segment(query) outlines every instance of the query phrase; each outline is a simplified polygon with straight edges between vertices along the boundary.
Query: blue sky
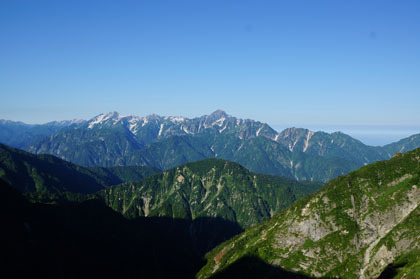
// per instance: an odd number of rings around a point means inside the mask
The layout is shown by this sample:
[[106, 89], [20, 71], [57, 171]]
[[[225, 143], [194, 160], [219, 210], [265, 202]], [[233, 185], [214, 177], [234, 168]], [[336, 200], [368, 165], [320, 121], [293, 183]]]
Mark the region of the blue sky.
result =
[[371, 127], [387, 127], [394, 130], [403, 127], [420, 127], [420, 1], [244, 1], [207, 1], [203, 0], [185, 1], [170, 0], [164, 1], [75, 1], [36, 1], [2, 0], [0, 6], [0, 118], [36, 123], [58, 120], [78, 118], [88, 119], [102, 112], [117, 111], [123, 114], [147, 115], [151, 113], [192, 117], [210, 113], [220, 108], [237, 117], [255, 119], [277, 127], [361, 127], [371, 132]]

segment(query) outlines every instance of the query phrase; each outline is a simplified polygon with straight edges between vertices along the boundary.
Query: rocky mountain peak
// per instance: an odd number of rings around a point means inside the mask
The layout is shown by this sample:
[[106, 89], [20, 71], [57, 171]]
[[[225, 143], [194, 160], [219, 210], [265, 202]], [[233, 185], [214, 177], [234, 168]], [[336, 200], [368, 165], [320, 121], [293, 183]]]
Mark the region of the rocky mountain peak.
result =
[[300, 136], [308, 134], [310, 132], [312, 132], [310, 130], [302, 128], [290, 127], [292, 128], [287, 128], [283, 130], [280, 134], [280, 137], [285, 138], [293, 138], [300, 137]]
[[220, 109], [218, 109], [209, 115], [212, 115], [210, 116], [223, 117], [228, 117], [229, 115], [224, 111]]
[[156, 114], [152, 114], [148, 115], [145, 117], [148, 121], [161, 120], [162, 120], [162, 117]]
[[214, 121], [224, 118], [226, 119], [232, 117], [225, 112], [225, 111], [219, 109], [215, 111], [209, 115], [208, 116], [207, 118], [211, 121]]
[[114, 124], [123, 118], [124, 116], [115, 111], [111, 112], [109, 112], [105, 114], [100, 114], [97, 116], [88, 121], [89, 125], [88, 126], [90, 129], [94, 127], [95, 125], [104, 123], [108, 121], [108, 120], [112, 120]]

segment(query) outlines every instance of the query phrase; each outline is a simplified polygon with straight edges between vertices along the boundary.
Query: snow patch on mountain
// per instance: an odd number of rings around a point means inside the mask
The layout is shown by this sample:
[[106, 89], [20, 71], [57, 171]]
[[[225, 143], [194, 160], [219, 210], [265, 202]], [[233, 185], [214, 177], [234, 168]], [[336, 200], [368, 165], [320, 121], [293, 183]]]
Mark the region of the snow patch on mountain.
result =
[[147, 118], [142, 118], [143, 123], [142, 121], [142, 127], [144, 127], [147, 123], [148, 125], [148, 121], [149, 122]]
[[227, 128], [227, 122], [224, 127], [218, 132], [221, 133]]
[[293, 144], [289, 143], [289, 149], [292, 153], [294, 149], [294, 147], [295, 147], [299, 140], [299, 138], [295, 138], [297, 139], [292, 143]]
[[188, 131], [188, 129], [184, 126], [182, 126], [182, 130], [187, 134], [194, 134], [192, 132]]
[[139, 128], [139, 124], [143, 119], [139, 117], [135, 116], [130, 116], [130, 119], [128, 120], [129, 126], [129, 130], [134, 134], [136, 134]]
[[101, 114], [94, 118], [94, 120], [89, 122], [89, 124], [88, 128], [91, 129], [96, 125], [102, 123], [102, 122], [107, 119], [104, 119], [108, 116], [105, 114]]
[[171, 122], [176, 124], [179, 123], [184, 122], [185, 120], [185, 118], [183, 117], [169, 117], [169, 118]]
[[257, 131], [256, 134], [257, 138], [259, 135], [259, 134], [261, 131], [263, 127], [262, 125]]
[[227, 118], [223, 117], [219, 119], [214, 122], [212, 126], [213, 126], [217, 125], [221, 127], [226, 119]]
[[305, 140], [304, 145], [303, 152], [307, 152], [305, 151], [307, 150], [309, 146], [309, 142], [311, 138], [314, 134], [314, 132], [310, 131], [308, 131], [307, 136]]
[[129, 126], [129, 130], [134, 134], [137, 132], [138, 128], [138, 127], [137, 123], [130, 123]]
[[161, 125], [160, 123], [160, 128], [158, 133], [158, 137], [160, 137], [162, 133], [164, 125], [163, 122]]
[[112, 124], [114, 125], [126, 116], [121, 115], [117, 112], [112, 112], [105, 114], [101, 114], [93, 118], [89, 123], [88, 128], [91, 129], [96, 125], [101, 124], [108, 120], [113, 120], [113, 122]]

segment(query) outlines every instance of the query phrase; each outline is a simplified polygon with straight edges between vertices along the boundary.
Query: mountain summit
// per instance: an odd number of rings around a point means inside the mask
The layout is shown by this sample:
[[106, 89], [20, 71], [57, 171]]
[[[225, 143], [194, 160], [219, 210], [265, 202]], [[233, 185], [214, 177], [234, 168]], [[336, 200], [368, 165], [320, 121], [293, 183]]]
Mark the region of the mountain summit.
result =
[[[326, 181], [376, 161], [388, 159], [399, 150], [408, 151], [420, 146], [420, 136], [414, 136], [401, 142], [383, 147], [371, 147], [343, 133], [334, 133], [316, 132], [300, 128], [289, 128], [279, 133], [265, 123], [248, 119], [242, 119], [232, 116], [221, 110], [217, 110], [210, 114], [194, 118], [175, 116], [163, 117], [155, 114], [142, 117], [132, 115], [124, 116], [115, 111], [98, 115], [90, 120], [65, 126], [43, 126], [32, 129], [23, 125], [14, 125], [3, 121], [0, 125], [0, 142], [35, 153], [47, 153], [83, 166], [109, 166], [142, 165], [155, 167], [161, 169], [168, 169], [187, 162], [209, 158], [220, 158], [240, 163], [252, 171], [266, 174], [281, 175], [300, 180]], [[42, 131], [37, 134], [31, 131]]]
[[213, 121], [225, 118], [226, 120], [226, 118], [230, 118], [231, 116], [226, 113], [225, 111], [219, 109], [215, 111], [208, 116], [208, 120], [209, 119]]

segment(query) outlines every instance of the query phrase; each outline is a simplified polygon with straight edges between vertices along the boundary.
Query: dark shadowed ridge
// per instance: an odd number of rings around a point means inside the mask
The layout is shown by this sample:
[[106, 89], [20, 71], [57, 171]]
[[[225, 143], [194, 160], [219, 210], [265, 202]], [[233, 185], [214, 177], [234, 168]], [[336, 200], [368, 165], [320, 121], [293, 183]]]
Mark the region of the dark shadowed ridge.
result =
[[0, 278], [163, 278], [175, 278], [192, 279], [204, 263], [202, 259], [204, 254], [218, 244], [242, 231], [237, 224], [218, 218], [199, 218], [193, 221], [161, 217], [139, 218], [128, 220], [98, 200], [91, 200], [81, 203], [68, 203], [60, 205], [30, 204], [16, 191], [0, 178], [0, 204], [3, 236], [1, 243], [0, 257], [4, 265], [0, 272]]

